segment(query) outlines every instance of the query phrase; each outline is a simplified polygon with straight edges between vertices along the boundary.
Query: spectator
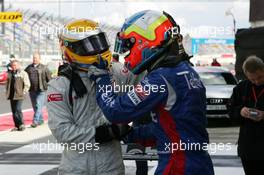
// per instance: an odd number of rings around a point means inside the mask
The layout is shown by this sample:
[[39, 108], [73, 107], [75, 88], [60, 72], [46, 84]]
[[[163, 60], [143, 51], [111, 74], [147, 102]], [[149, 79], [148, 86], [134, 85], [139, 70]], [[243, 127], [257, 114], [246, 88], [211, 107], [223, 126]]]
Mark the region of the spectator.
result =
[[23, 114], [21, 108], [25, 93], [29, 90], [30, 84], [30, 82], [27, 74], [25, 71], [21, 70], [19, 62], [16, 60], [10, 61], [10, 65], [12, 69], [8, 72], [8, 77], [6, 87], [6, 96], [9, 101], [10, 99], [11, 108], [15, 127], [12, 131], [23, 131], [25, 128], [23, 120]]
[[11, 62], [15, 60], [15, 55], [11, 54], [10, 57], [9, 62], [6, 66], [7, 68], [7, 72], [11, 71], [12, 70], [11, 66]]
[[238, 142], [238, 154], [241, 158], [243, 167], [246, 175], [260, 175], [264, 174], [263, 166], [264, 160], [264, 119], [263, 121], [264, 115], [264, 65], [263, 61], [259, 58], [255, 56], [249, 56], [243, 64], [243, 70], [245, 74], [248, 79], [240, 82], [233, 90], [233, 93], [231, 99], [230, 117], [235, 121], [239, 121], [240, 125], [240, 130]]
[[46, 66], [40, 63], [41, 59], [40, 54], [36, 52], [36, 53], [33, 54], [33, 63], [27, 66], [25, 70], [28, 74], [30, 81], [31, 84], [29, 92], [30, 97], [32, 105], [34, 112], [33, 122], [30, 126], [34, 128], [44, 123], [43, 122], [42, 108], [44, 103], [45, 97], [45, 92], [47, 89], [47, 84], [51, 78], [51, 73]]
[[200, 63], [199, 59], [195, 65], [196, 66], [201, 66], [201, 61]]
[[211, 62], [211, 66], [221, 66], [221, 64], [216, 60], [218, 59], [214, 58], [212, 64]]

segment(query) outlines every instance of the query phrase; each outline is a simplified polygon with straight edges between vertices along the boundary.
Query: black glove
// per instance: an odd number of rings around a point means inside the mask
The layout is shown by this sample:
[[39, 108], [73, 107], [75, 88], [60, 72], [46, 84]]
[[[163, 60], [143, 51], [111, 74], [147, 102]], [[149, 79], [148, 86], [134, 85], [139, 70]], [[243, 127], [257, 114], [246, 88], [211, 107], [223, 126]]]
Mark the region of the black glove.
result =
[[121, 140], [125, 137], [132, 131], [132, 127], [127, 124], [112, 124], [114, 125], [110, 125], [112, 126], [112, 130], [114, 134], [116, 139]]
[[111, 141], [115, 139], [118, 140], [122, 140], [132, 129], [133, 128], [126, 124], [119, 124], [117, 125], [114, 124], [110, 125], [103, 125], [96, 128], [95, 140], [96, 142], [101, 144], [104, 143]]
[[71, 66], [69, 65], [71, 64], [65, 63], [61, 65], [58, 67], [58, 76], [64, 76], [68, 78], [70, 81], [72, 78], [72, 71], [73, 71]]
[[114, 138], [114, 134], [112, 130], [111, 125], [103, 125], [101, 126], [100, 126], [96, 128], [95, 139], [96, 143], [105, 143], [113, 140]]

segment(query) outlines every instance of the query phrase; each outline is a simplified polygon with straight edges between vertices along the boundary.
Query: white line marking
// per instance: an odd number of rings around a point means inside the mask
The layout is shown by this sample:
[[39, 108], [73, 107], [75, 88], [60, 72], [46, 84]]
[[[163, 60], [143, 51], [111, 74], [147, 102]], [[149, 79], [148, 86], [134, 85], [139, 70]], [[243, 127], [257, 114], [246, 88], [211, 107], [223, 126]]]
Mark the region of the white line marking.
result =
[[[12, 115], [12, 112], [8, 112], [10, 113], [6, 113], [0, 114], [0, 117], [8, 115]], [[22, 112], [34, 111], [33, 110], [33, 108], [30, 108], [22, 110]]]

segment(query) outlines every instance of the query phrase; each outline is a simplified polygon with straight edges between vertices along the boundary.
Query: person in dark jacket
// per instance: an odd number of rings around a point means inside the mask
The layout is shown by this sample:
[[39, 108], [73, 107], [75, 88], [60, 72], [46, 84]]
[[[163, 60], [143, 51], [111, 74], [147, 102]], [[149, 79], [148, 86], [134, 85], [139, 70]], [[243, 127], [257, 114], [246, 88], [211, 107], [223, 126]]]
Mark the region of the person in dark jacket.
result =
[[8, 77], [6, 87], [6, 96], [9, 101], [10, 99], [11, 108], [13, 116], [15, 127], [13, 131], [17, 130], [18, 131], [23, 131], [25, 128], [23, 120], [23, 114], [21, 108], [24, 97], [24, 96], [28, 91], [30, 86], [30, 82], [28, 76], [26, 72], [20, 69], [20, 65], [18, 61], [13, 59], [10, 63], [10, 70], [8, 73]]
[[246, 175], [263, 175], [264, 173], [263, 167], [264, 163], [264, 111], [264, 65], [263, 61], [259, 58], [255, 56], [249, 56], [245, 61], [243, 65], [243, 70], [248, 79], [240, 82], [233, 90], [233, 93], [231, 99], [230, 117], [235, 121], [240, 123], [240, 129], [238, 143], [238, 154], [241, 158], [244, 170]]
[[42, 108], [44, 103], [45, 93], [47, 89], [47, 85], [51, 78], [51, 73], [48, 68], [44, 65], [40, 63], [41, 58], [39, 53], [34, 53], [33, 56], [33, 63], [27, 66], [25, 70], [28, 74], [30, 81], [31, 84], [29, 92], [30, 97], [32, 105], [34, 112], [33, 122], [30, 126], [34, 128], [43, 123]]

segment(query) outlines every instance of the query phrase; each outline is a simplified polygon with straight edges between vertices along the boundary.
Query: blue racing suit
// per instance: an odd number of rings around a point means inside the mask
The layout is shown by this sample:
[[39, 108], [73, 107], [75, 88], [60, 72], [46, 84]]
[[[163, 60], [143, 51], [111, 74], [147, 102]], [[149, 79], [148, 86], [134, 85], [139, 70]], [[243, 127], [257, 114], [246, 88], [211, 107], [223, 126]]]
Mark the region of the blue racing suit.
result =
[[155, 173], [157, 175], [165, 174], [166, 175], [213, 175], [214, 173], [212, 162], [206, 149], [209, 141], [206, 129], [207, 120], [206, 119], [206, 102], [205, 89], [198, 75], [189, 64], [188, 62], [184, 61], [173, 67], [161, 67], [154, 70], [147, 75], [140, 83], [127, 93], [121, 96], [117, 96], [111, 88], [111, 80], [109, 76], [102, 76], [98, 82], [96, 91], [97, 101], [105, 116], [110, 122], [117, 123], [127, 123], [135, 120], [141, 117], [147, 112], [151, 111], [152, 122], [146, 125], [135, 127], [128, 137], [130, 141], [138, 141], [146, 145], [155, 143], [158, 151], [159, 159], [158, 166]]

